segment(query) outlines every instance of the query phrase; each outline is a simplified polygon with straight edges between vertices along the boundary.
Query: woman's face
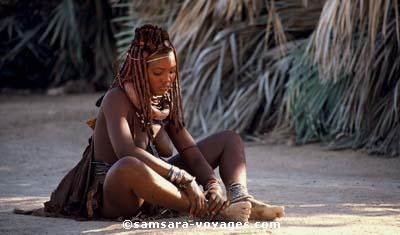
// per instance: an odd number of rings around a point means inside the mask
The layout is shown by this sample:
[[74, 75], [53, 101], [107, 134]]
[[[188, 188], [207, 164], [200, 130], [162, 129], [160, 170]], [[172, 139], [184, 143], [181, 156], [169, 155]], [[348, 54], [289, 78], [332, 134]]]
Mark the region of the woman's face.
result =
[[[172, 51], [166, 55], [162, 55], [156, 56], [150, 60], [157, 59], [155, 58], [160, 58], [156, 60], [148, 62], [147, 69], [148, 67], [148, 75], [150, 86], [151, 91], [153, 95], [163, 95], [167, 93], [171, 87], [176, 78], [177, 69], [175, 56]], [[161, 59], [160, 57], [165, 57]]]

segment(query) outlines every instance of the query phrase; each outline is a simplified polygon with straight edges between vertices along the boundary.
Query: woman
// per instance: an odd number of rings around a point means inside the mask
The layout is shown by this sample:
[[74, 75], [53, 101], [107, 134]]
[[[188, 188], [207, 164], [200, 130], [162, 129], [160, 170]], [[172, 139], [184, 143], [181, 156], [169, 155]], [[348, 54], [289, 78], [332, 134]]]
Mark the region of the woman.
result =
[[[93, 136], [81, 162], [66, 176], [53, 194], [50, 201], [45, 203], [45, 211], [52, 213], [69, 214], [78, 213], [88, 218], [99, 217], [107, 218], [132, 217], [139, 213], [144, 202], [169, 208], [181, 212], [188, 212], [193, 217], [213, 219], [217, 216], [224, 220], [245, 222], [249, 219], [270, 220], [283, 216], [283, 207], [270, 206], [256, 200], [248, 194], [246, 184], [246, 163], [243, 144], [241, 138], [233, 132], [227, 131], [213, 135], [197, 143], [185, 128], [180, 90], [176, 52], [169, 39], [168, 33], [160, 28], [149, 24], [135, 30], [135, 37], [124, 62], [111, 88], [102, 99], [100, 109], [95, 123]], [[226, 190], [227, 200], [224, 196], [220, 183], [213, 170], [218, 167]], [[171, 140], [179, 154], [166, 161], [162, 160], [172, 155]]]

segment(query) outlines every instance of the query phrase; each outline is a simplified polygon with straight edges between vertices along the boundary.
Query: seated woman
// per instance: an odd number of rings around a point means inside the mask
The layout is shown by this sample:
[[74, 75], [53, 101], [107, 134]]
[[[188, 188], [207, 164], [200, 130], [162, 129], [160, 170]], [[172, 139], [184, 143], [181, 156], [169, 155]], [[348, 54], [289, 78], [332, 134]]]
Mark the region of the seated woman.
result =
[[[246, 162], [243, 143], [239, 135], [231, 131], [220, 132], [196, 143], [184, 125], [176, 52], [171, 43], [167, 32], [155, 26], [145, 25], [135, 30], [135, 37], [124, 62], [112, 86], [102, 99], [100, 109], [94, 127], [94, 133], [80, 166], [75, 167], [63, 180], [52, 196], [50, 201], [45, 203], [45, 211], [72, 214], [71, 202], [80, 202], [79, 213], [89, 218], [98, 217], [106, 218], [131, 217], [139, 213], [144, 202], [165, 207], [181, 212], [187, 212], [194, 217], [213, 219], [217, 216], [223, 220], [245, 222], [249, 219], [262, 220], [271, 220], [284, 215], [283, 207], [268, 205], [254, 199], [247, 191]], [[220, 182], [213, 170], [218, 167], [228, 197], [225, 198]], [[179, 154], [166, 161], [162, 159], [172, 156], [171, 140]], [[75, 187], [79, 187], [86, 190], [77, 191]]]

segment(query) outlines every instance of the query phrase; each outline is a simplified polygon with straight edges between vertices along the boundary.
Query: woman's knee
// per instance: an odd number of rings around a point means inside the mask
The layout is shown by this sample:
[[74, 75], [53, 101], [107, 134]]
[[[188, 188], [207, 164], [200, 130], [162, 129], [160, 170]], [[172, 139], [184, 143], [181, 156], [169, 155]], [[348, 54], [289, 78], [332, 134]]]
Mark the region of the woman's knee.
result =
[[226, 131], [221, 132], [222, 138], [230, 145], [234, 146], [238, 146], [243, 147], [243, 143], [242, 139], [239, 134], [238, 134], [234, 131], [230, 130], [226, 130]]
[[118, 160], [113, 166], [114, 170], [122, 173], [135, 174], [142, 174], [148, 172], [148, 168], [145, 163], [135, 157], [130, 156], [126, 156]]

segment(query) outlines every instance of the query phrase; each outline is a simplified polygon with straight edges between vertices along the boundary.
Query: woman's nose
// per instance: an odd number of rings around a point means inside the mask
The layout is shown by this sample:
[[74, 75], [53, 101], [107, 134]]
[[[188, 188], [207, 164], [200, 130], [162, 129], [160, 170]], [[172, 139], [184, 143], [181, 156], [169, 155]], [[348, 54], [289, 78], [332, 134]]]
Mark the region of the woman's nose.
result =
[[176, 74], [174, 73], [169, 73], [168, 76], [168, 80], [169, 82], [173, 82], [175, 80], [176, 76]]
[[172, 78], [171, 74], [168, 74], [167, 79], [168, 82], [171, 82]]
[[163, 85], [168, 86], [170, 86], [171, 85], [173, 81], [171, 75], [168, 75], [168, 77], [167, 75], [163, 81]]

